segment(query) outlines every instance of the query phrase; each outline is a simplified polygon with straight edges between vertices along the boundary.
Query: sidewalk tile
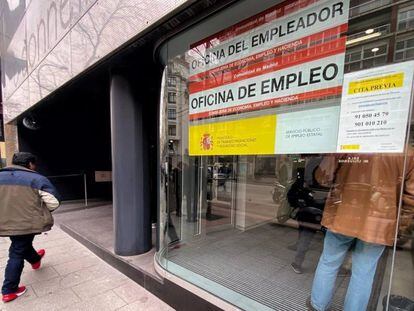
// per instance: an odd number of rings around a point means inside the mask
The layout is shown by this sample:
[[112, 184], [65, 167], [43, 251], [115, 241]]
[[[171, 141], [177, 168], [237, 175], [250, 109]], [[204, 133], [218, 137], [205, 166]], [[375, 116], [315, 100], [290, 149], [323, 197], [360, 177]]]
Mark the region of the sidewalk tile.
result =
[[54, 266], [54, 269], [61, 275], [67, 275], [67, 274], [81, 270], [85, 268], [99, 264], [102, 261], [97, 257], [91, 256], [89, 257], [85, 257], [80, 260], [78, 259], [68, 262], [60, 264]]
[[67, 245], [68, 242], [67, 237], [61, 237], [54, 239], [45, 238], [41, 238], [35, 237], [34, 242], [33, 244], [35, 249], [39, 249], [42, 248], [44, 249], [56, 247], [56, 246]]
[[64, 309], [66, 311], [97, 311], [95, 310], [104, 311], [110, 311], [118, 309], [127, 304], [112, 291], [108, 291], [108, 292], [92, 298], [86, 301], [81, 302], [70, 306]]
[[42, 297], [28, 301], [21, 301], [19, 304], [19, 299], [16, 299], [16, 301], [3, 305], [5, 306], [4, 310], [7, 311], [47, 311], [52, 311], [59, 310], [66, 307], [73, 305], [79, 302], [80, 300], [71, 289], [64, 289]]
[[38, 296], [43, 296], [47, 294], [50, 294], [63, 289], [71, 288], [78, 285], [89, 281], [94, 279], [94, 275], [90, 272], [86, 270], [80, 270], [63, 276], [59, 276], [55, 278], [46, 281], [38, 282], [32, 284], [34, 290]]
[[31, 268], [30, 264], [25, 263], [26, 269], [26, 273], [30, 272], [34, 279], [38, 281], [44, 281], [49, 280], [59, 275], [53, 267], [48, 267], [46, 262], [42, 262], [42, 267], [38, 270], [31, 270]]
[[119, 309], [119, 311], [174, 311], [174, 309], [170, 307], [170, 306], [159, 300], [141, 298], [141, 299], [133, 303]]
[[70, 253], [64, 253], [50, 254], [48, 253], [48, 249], [46, 249], [47, 255], [46, 259], [49, 266], [55, 266], [61, 264], [62, 264], [76, 260], [82, 260], [82, 258], [89, 257], [93, 257], [93, 256], [89, 251]]
[[151, 294], [146, 290], [142, 287], [131, 280], [128, 280], [126, 283], [121, 286], [114, 289], [114, 292], [126, 302], [130, 304], [144, 297], [146, 297]]
[[91, 254], [91, 252], [89, 251], [83, 246], [79, 244], [74, 244], [77, 242], [70, 241], [69, 240], [67, 244], [59, 245], [47, 248], [46, 250], [47, 254], [48, 257], [52, 257], [56, 255], [63, 254], [74, 254], [74, 256], [79, 254]]
[[[125, 310], [174, 310], [149, 292], [128, 278], [119, 271], [106, 263], [82, 245], [61, 230], [56, 227], [50, 232], [36, 237], [35, 242], [36, 248], [46, 248], [46, 256], [43, 260], [41, 269], [33, 270], [26, 262], [20, 283], [27, 286], [28, 292], [23, 296], [7, 304], [0, 303], [0, 311], [27, 311], [82, 310], [100, 310], [118, 310], [125, 307]], [[0, 281], [3, 280], [4, 271], [8, 255], [8, 249], [10, 242], [4, 238], [0, 238]]]
[[82, 300], [86, 300], [90, 298], [104, 293], [110, 290], [118, 287], [128, 281], [127, 277], [123, 275], [119, 275], [117, 276], [104, 276], [98, 279], [91, 280], [73, 287], [72, 289]]
[[39, 282], [35, 282], [32, 286], [34, 291], [37, 295], [39, 297], [52, 294], [61, 290], [64, 289], [61, 285], [61, 277], [55, 277], [55, 278], [48, 280]]
[[37, 297], [31, 286], [26, 286], [27, 290], [27, 292], [23, 295], [14, 301], [10, 302], [6, 304], [2, 302], [0, 302], [0, 310], [14, 310], [12, 309], [20, 308], [20, 306], [30, 302], [31, 301], [37, 298]]

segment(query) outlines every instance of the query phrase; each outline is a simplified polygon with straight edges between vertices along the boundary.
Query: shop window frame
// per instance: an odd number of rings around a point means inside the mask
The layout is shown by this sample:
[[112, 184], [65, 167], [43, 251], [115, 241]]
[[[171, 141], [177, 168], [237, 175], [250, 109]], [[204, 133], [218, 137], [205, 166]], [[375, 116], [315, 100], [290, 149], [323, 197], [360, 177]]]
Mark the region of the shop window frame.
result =
[[173, 108], [169, 107], [167, 113], [168, 120], [174, 120], [174, 122], [177, 118], [177, 112], [175, 108]]
[[[402, 7], [404, 8], [399, 8], [398, 12], [397, 21], [397, 30], [398, 32], [410, 30], [414, 29], [414, 5], [410, 5], [412, 6]], [[407, 15], [405, 18], [401, 18], [401, 15], [405, 13], [407, 13]], [[400, 24], [401, 25], [404, 24], [404, 26], [400, 28]], [[412, 25], [410, 27], [410, 23], [411, 21]]]
[[[389, 51], [389, 40], [382, 40], [362, 45], [360, 45], [347, 49], [345, 56], [345, 72], [349, 72], [366, 69], [372, 67], [380, 66], [386, 64]], [[370, 51], [370, 49], [377, 47], [381, 47], [385, 45], [386, 47], [384, 52], [380, 54], [375, 54], [372, 56], [365, 57], [366, 51]], [[351, 55], [356, 53], [360, 53], [360, 58], [356, 60], [350, 60]], [[373, 66], [364, 67], [363, 63], [371, 60], [373, 60]], [[385, 57], [385, 62], [376, 63], [375, 60]], [[356, 64], [360, 65], [352, 69], [352, 66], [358, 65]]]
[[[397, 62], [405, 61], [409, 60], [414, 59], [414, 45], [411, 47], [407, 47], [408, 41], [412, 39], [414, 43], [414, 34], [413, 34], [410, 36], [399, 38], [396, 39], [394, 51], [394, 61]], [[413, 51], [413, 55], [411, 57], [407, 57], [407, 51]], [[398, 49], [397, 46], [402, 43], [403, 43], [403, 48]], [[402, 58], [398, 58], [397, 55], [397, 54], [402, 53]]]

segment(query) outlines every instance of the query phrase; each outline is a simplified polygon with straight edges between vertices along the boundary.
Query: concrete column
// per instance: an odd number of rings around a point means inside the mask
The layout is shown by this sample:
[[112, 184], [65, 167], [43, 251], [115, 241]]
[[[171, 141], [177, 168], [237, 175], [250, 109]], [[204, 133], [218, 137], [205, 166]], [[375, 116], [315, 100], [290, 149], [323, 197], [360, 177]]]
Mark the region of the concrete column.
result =
[[112, 76], [110, 100], [111, 108], [112, 165], [113, 179], [113, 200], [115, 247], [115, 254], [127, 256], [141, 254], [151, 249], [151, 231], [150, 208], [148, 196], [149, 191], [148, 187], [149, 183], [148, 163], [146, 158], [147, 150], [147, 140], [143, 123], [143, 103], [138, 102], [134, 96], [128, 78], [121, 75], [116, 74]]

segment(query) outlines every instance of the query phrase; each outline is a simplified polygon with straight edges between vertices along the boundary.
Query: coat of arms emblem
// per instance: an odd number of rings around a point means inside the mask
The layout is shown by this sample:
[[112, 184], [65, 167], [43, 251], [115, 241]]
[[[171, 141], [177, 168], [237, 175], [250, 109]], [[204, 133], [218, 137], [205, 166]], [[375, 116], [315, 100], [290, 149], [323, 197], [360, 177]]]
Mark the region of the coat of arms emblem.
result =
[[200, 146], [203, 150], [211, 150], [213, 147], [213, 142], [212, 138], [210, 134], [207, 133], [203, 135], [201, 139]]

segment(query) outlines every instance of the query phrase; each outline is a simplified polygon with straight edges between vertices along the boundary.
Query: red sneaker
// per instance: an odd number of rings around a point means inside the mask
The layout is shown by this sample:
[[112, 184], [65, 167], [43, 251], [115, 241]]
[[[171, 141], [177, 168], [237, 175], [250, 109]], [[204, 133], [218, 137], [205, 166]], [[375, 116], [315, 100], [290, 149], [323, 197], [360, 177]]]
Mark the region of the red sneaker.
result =
[[32, 269], [36, 270], [40, 268], [41, 264], [41, 261], [45, 254], [45, 250], [43, 249], [38, 250], [37, 252], [41, 258], [39, 261], [33, 264], [31, 264], [32, 268]]
[[24, 286], [20, 286], [16, 292], [14, 293], [7, 294], [3, 294], [2, 299], [2, 301], [6, 303], [11, 301], [17, 298], [22, 295], [26, 292], [26, 287]]

